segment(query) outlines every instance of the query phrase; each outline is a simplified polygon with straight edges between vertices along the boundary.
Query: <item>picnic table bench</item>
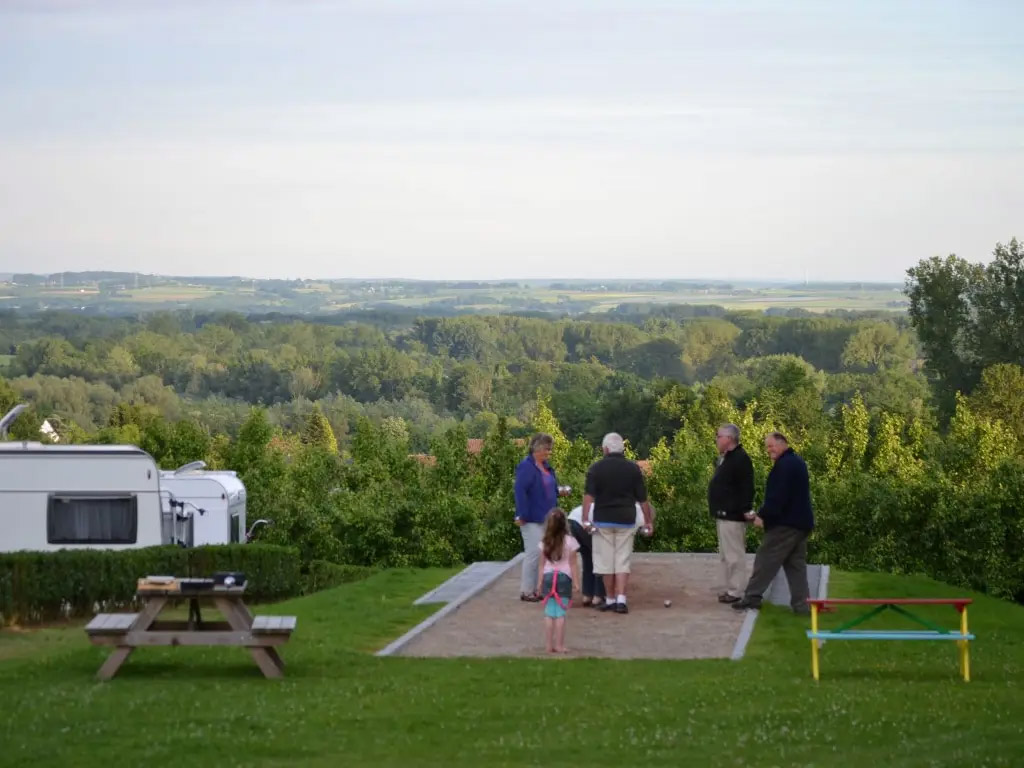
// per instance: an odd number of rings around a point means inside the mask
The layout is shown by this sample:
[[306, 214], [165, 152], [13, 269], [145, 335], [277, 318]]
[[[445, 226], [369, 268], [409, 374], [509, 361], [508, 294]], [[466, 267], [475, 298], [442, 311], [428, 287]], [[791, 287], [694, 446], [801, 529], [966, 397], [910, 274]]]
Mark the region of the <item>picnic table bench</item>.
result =
[[[94, 645], [115, 646], [113, 651], [98, 671], [97, 677], [104, 681], [112, 678], [136, 648], [148, 646], [232, 646], [245, 647], [266, 678], [282, 677], [285, 664], [276, 647], [287, 642], [296, 626], [296, 616], [264, 616], [254, 617], [244, 602], [245, 586], [216, 586], [205, 590], [186, 592], [169, 589], [144, 589], [136, 593], [143, 605], [139, 613], [101, 613], [94, 617], [84, 629]], [[182, 600], [189, 600], [189, 620], [157, 620], [160, 614], [166, 607]], [[199, 599], [211, 600], [223, 617], [224, 621], [206, 621], [201, 617]]]
[[[949, 640], [957, 642], [959, 650], [960, 672], [966, 682], [970, 680], [969, 642], [976, 638], [968, 629], [968, 615], [967, 606], [974, 601], [967, 598], [938, 599], [932, 598], [884, 598], [876, 599], [826, 598], [807, 600], [811, 613], [811, 629], [806, 633], [811, 642], [812, 664], [812, 673], [815, 680], [819, 680], [819, 648], [825, 640]], [[951, 605], [961, 614], [959, 631], [947, 629], [913, 614], [903, 606], [915, 606], [932, 605]], [[853, 628], [888, 610], [895, 612], [926, 628], [922, 630], [862, 630]], [[870, 610], [830, 630], [821, 630], [818, 625], [819, 611], [831, 611], [843, 605], [873, 606]]]

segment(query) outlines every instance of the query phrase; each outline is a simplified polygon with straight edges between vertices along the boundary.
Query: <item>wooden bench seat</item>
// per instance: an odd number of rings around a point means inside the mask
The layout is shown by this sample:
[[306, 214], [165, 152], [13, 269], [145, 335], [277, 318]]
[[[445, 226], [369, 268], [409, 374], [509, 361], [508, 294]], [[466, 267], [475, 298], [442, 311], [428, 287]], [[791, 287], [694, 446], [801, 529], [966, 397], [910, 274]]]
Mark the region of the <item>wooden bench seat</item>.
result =
[[258, 616], [254, 618], [251, 630], [253, 634], [289, 634], [295, 630], [297, 620], [295, 616]]
[[84, 629], [90, 635], [125, 634], [129, 631], [138, 618], [139, 613], [102, 613], [95, 616]]

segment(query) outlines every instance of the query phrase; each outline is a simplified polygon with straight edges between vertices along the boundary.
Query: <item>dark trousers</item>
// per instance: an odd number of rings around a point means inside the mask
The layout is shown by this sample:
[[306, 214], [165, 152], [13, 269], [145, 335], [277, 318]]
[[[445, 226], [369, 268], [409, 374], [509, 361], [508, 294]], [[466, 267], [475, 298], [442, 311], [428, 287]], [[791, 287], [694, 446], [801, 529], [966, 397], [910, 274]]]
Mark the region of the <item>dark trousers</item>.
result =
[[745, 598], [752, 606], [760, 606], [763, 597], [778, 572], [780, 567], [784, 569], [790, 591], [791, 605], [794, 611], [805, 612], [808, 608], [806, 602], [809, 596], [806, 562], [808, 531], [782, 526], [776, 526], [766, 531], [761, 545], [756, 554], [751, 576], [745, 591]]
[[599, 576], [595, 576], [593, 569], [593, 560], [592, 537], [576, 520], [570, 520], [570, 531], [580, 545], [580, 552], [583, 564], [581, 592], [585, 596], [605, 598], [605, 591], [603, 581]]

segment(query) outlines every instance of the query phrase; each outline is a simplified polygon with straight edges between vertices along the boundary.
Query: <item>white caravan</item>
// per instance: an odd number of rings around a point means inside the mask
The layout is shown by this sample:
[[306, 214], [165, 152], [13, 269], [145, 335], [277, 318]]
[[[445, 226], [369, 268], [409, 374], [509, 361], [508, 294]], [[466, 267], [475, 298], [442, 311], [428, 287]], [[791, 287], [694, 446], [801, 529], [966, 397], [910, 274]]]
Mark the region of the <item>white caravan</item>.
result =
[[0, 551], [34, 550], [43, 551], [70, 548], [98, 548], [121, 549], [159, 545], [163, 543], [159, 472], [153, 457], [135, 446], [76, 445], [66, 446], [33, 442], [0, 442]]
[[173, 471], [161, 471], [160, 482], [166, 519], [171, 516], [178, 522], [173, 535], [174, 542], [187, 546], [246, 542], [246, 489], [234, 471], [206, 471], [204, 462], [198, 461]]

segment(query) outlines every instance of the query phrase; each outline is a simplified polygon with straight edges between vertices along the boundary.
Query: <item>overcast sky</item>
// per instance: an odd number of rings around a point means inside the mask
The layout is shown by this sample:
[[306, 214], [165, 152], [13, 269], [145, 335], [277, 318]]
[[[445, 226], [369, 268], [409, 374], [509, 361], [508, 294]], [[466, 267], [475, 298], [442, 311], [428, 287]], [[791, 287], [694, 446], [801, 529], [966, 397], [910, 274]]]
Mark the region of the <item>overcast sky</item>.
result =
[[953, 252], [974, 260], [986, 260], [996, 242], [1024, 236], [1024, 4], [1019, 0], [662, 1], [392, 0], [306, 1], [0, 0], [0, 271], [137, 270], [168, 274], [238, 274], [256, 277], [572, 278], [576, 277], [898, 279], [920, 258]]

